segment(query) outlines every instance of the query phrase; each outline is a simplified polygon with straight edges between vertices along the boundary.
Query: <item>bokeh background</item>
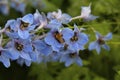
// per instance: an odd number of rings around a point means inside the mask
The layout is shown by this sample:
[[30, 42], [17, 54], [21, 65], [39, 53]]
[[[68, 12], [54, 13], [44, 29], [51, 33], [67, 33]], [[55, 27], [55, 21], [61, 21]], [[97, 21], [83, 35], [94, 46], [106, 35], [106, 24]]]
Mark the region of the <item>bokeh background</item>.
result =
[[[37, 8], [40, 12], [43, 12], [47, 14], [47, 12], [57, 11], [57, 9], [61, 9], [64, 13], [67, 13], [71, 15], [72, 17], [80, 15], [81, 7], [82, 6], [88, 6], [91, 2], [92, 4], [92, 14], [99, 16], [99, 18], [93, 21], [92, 21], [85, 23], [78, 20], [73, 21], [77, 24], [77, 25], [85, 27], [87, 26], [87, 27], [91, 26], [93, 27], [102, 34], [105, 35], [109, 32], [112, 32], [113, 34], [113, 39], [108, 42], [107, 42], [111, 49], [109, 52], [103, 49], [102, 48], [101, 54], [98, 55], [95, 50], [91, 51], [90, 51], [87, 49], [83, 50], [85, 51], [80, 51], [80, 57], [82, 58], [83, 62], [83, 66], [81, 67], [75, 64], [74, 64], [69, 67], [65, 67], [63, 63], [56, 62], [44, 64], [45, 63], [38, 64], [34, 63], [29, 67], [24, 66], [26, 65], [21, 66], [14, 61], [11, 61], [11, 67], [7, 68], [4, 67], [2, 63], [0, 63], [0, 80], [120, 80], [120, 0], [41, 0], [41, 1], [38, 6], [34, 7], [33, 6], [33, 5], [27, 3], [27, 2], [30, 2], [26, 0], [26, 4], [27, 4], [26, 9], [24, 14], [22, 14], [19, 12], [12, 8], [10, 8], [10, 11], [8, 15], [4, 15], [0, 13], [0, 26], [4, 27], [5, 23], [10, 19], [15, 19], [22, 16], [28, 13], [34, 13]], [[92, 31], [88, 29], [86, 32], [87, 33], [91, 36], [90, 39], [90, 41], [95, 40], [95, 36]], [[71, 25], [73, 24], [71, 23], [70, 23]]]

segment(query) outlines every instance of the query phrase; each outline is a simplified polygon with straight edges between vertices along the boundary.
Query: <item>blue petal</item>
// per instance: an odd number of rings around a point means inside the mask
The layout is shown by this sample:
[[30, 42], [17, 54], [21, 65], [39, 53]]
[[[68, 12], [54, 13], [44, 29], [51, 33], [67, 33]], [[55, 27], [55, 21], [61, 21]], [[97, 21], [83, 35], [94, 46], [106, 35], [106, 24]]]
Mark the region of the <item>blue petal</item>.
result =
[[69, 23], [71, 18], [73, 18], [71, 16], [65, 13], [63, 15], [62, 13], [62, 18], [60, 19], [63, 24], [65, 24]]
[[22, 66], [23, 65], [25, 60], [23, 58], [19, 58], [18, 60], [17, 58], [17, 63], [21, 65]]
[[95, 20], [97, 17], [98, 19], [98, 16], [90, 15], [89, 16], [84, 18], [84, 21], [88, 21]]
[[82, 63], [82, 59], [81, 58], [77, 56], [75, 59], [75, 62], [80, 66], [84, 65]]
[[103, 48], [109, 51], [110, 49], [110, 47], [106, 44], [105, 44], [101, 46], [103, 47]]
[[0, 60], [6, 68], [10, 67], [10, 63], [9, 58], [2, 55], [0, 56]]
[[25, 60], [25, 62], [26, 66], [30, 66], [32, 62], [28, 60]]
[[96, 41], [95, 42], [91, 42], [89, 45], [88, 49], [91, 50], [96, 49], [96, 47], [98, 44]]
[[18, 35], [23, 39], [27, 39], [29, 36], [29, 32], [27, 30], [21, 31], [23, 30], [18, 29]]
[[108, 33], [103, 39], [104, 40], [108, 40], [112, 39], [112, 33]]
[[26, 12], [25, 11], [26, 4], [22, 3], [20, 3], [17, 9], [19, 11], [22, 13]]
[[63, 26], [62, 25], [62, 24], [56, 20], [51, 20], [47, 26], [47, 28], [54, 29], [58, 29]]
[[88, 41], [88, 36], [87, 35], [83, 33], [79, 33], [78, 37], [78, 41], [76, 41], [80, 44], [78, 45], [85, 45]]
[[32, 24], [33, 22], [33, 15], [32, 14], [29, 14], [25, 15], [22, 19], [22, 21], [27, 23]]
[[31, 58], [29, 54], [22, 52], [20, 53], [20, 57], [27, 60], [31, 60]]
[[71, 40], [69, 39], [73, 37], [72, 36], [74, 35], [74, 33], [71, 29], [67, 28], [64, 28], [61, 32], [63, 35], [63, 39], [66, 41]]
[[45, 37], [44, 41], [45, 39], [45, 43], [48, 43], [46, 44], [51, 45], [52, 49], [55, 51], [59, 51], [59, 50], [62, 45], [63, 44], [58, 43], [56, 39], [55, 41], [55, 39], [52, 34], [53, 33], [47, 33], [49, 34]]
[[[37, 44], [35, 46], [39, 52], [45, 54], [47, 56], [52, 53], [53, 50], [52, 50], [51, 46], [47, 45], [44, 41], [38, 40], [36, 40]], [[35, 45], [35, 42], [34, 43]]]
[[73, 59], [69, 58], [65, 61], [65, 66], [67, 67], [71, 65], [73, 63]]
[[38, 59], [38, 54], [34, 52], [33, 52], [29, 53], [29, 54], [33, 62], [36, 62]]
[[101, 50], [101, 47], [98, 43], [96, 46], [96, 50], [98, 54], [99, 54]]
[[29, 31], [31, 31], [35, 29], [36, 25], [31, 25], [33, 26], [30, 26], [26, 29]]
[[67, 60], [68, 56], [69, 55], [62, 55], [61, 59], [60, 57], [60, 62], [65, 62]]
[[98, 39], [102, 37], [102, 35], [98, 32], [96, 32], [96, 38]]
[[80, 32], [80, 31], [76, 24], [74, 24], [74, 32]]
[[15, 60], [19, 58], [20, 54], [18, 51], [13, 48], [9, 49], [11, 56], [9, 57], [13, 60]]

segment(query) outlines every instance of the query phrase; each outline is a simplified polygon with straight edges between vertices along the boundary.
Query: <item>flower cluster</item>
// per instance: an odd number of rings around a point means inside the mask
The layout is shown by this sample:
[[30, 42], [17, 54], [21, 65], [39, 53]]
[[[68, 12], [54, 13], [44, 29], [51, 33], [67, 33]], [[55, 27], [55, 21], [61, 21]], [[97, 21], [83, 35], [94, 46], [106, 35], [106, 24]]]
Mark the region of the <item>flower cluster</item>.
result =
[[26, 7], [29, 3], [30, 4], [34, 7], [38, 7], [42, 8], [44, 5], [42, 1], [40, 0], [33, 0], [35, 1], [31, 0], [26, 0], [28, 1], [24, 0], [0, 0], [0, 12], [5, 15], [8, 15], [9, 13], [10, 7], [15, 9], [17, 11], [22, 13], [23, 15], [25, 12]]
[[[64, 26], [64, 24], [68, 24], [69, 23], [73, 20], [78, 18], [82, 18], [84, 21], [88, 21], [96, 19], [97, 17], [90, 14], [91, 10], [89, 5], [88, 7], [82, 7], [81, 16], [79, 17], [73, 17], [73, 18], [69, 15], [65, 13], [61, 13], [63, 12], [59, 9], [58, 12], [50, 12], [46, 15], [43, 13], [39, 13], [38, 9], [34, 14], [28, 14], [20, 18], [15, 19], [11, 20], [8, 20], [4, 28], [0, 30], [0, 36], [1, 34], [0, 43], [0, 63], [1, 61], [6, 68], [10, 67], [10, 61], [16, 60], [20, 65], [26, 64], [24, 65], [29, 66], [30, 66], [32, 62], [36, 62], [38, 63], [45, 62], [49, 62], [51, 61], [56, 62], [56, 61], [60, 62], [64, 62], [66, 67], [70, 66], [73, 63], [75, 63], [81, 66], [82, 64], [82, 60], [79, 55], [79, 51], [81, 50], [81, 51], [85, 49], [85, 45], [88, 43], [89, 39], [88, 35], [82, 31], [85, 29], [81, 28], [77, 28], [79, 27], [75, 24], [74, 25], [74, 29]], [[109, 50], [109, 48], [105, 41], [111, 39], [112, 37], [112, 33], [110, 33], [104, 37], [105, 36], [99, 35], [101, 34], [96, 31], [95, 32], [97, 40], [94, 42], [90, 43], [89, 47], [87, 48], [90, 50], [96, 49], [99, 54], [100, 52], [100, 48], [101, 46], [106, 49]], [[3, 34], [4, 34], [10, 39], [6, 42], [7, 41], [3, 41]], [[44, 30], [46, 30], [46, 32], [43, 32], [39, 34], [36, 34]], [[2, 43], [4, 42], [5, 44]]]

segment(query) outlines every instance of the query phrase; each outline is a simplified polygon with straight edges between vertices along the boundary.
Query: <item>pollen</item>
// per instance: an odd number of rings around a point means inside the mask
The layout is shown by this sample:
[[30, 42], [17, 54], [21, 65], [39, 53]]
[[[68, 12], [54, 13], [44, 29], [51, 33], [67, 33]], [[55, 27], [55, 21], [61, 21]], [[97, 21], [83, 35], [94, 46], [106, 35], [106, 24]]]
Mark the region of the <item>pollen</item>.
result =
[[20, 29], [23, 30], [24, 30], [28, 27], [29, 23], [24, 23], [26, 22], [21, 21]]
[[18, 51], [22, 51], [23, 49], [23, 45], [18, 43], [17, 41], [15, 44], [15, 46]]
[[100, 45], [106, 44], [105, 43], [105, 41], [100, 38], [97, 40]]
[[64, 36], [62, 34], [57, 31], [54, 33], [54, 35], [55, 39], [60, 43], [64, 43], [65, 42], [62, 36]]
[[73, 37], [69, 39], [73, 42], [78, 40], [77, 33], [78, 32], [75, 32]]

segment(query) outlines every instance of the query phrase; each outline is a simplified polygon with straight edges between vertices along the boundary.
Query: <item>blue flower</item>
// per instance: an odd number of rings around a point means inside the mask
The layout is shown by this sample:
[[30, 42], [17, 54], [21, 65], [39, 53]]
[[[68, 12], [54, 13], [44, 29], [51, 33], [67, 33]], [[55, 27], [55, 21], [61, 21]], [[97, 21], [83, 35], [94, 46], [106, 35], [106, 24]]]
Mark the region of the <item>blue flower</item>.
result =
[[85, 7], [80, 7], [82, 8], [81, 11], [81, 15], [76, 17], [73, 17], [70, 21], [72, 20], [81, 18], [85, 21], [90, 21], [95, 19], [99, 17], [97, 16], [95, 16], [91, 14], [91, 4], [87, 7], [83, 6]]
[[46, 56], [50, 55], [53, 51], [51, 47], [52, 46], [47, 45], [43, 40], [35, 40], [33, 41], [32, 42], [32, 43], [34, 47], [40, 54], [44, 54]]
[[31, 60], [30, 54], [28, 53], [32, 52], [32, 47], [29, 41], [30, 40], [17, 39], [13, 39], [13, 40], [7, 43], [6, 47], [10, 49], [9, 50], [12, 56], [11, 59], [14, 60], [19, 59], [17, 58], [22, 58], [27, 60]]
[[8, 49], [3, 49], [1, 46], [0, 49], [0, 63], [1, 61], [6, 68], [10, 67], [10, 57], [11, 57], [10, 53]]
[[65, 13], [62, 14], [62, 12], [59, 8], [58, 10], [58, 14], [57, 12], [52, 12], [51, 14], [51, 12], [47, 14], [47, 18], [50, 20], [54, 20], [55, 19], [59, 22], [63, 24], [66, 24], [70, 22], [71, 16]]
[[6, 24], [5, 25], [4, 31], [6, 35], [10, 38], [18, 38], [19, 37], [17, 32], [16, 21], [14, 20], [8, 20]]
[[84, 33], [81, 32], [75, 24], [74, 26], [74, 31], [68, 28], [66, 28], [62, 30], [63, 38], [65, 41], [65, 43], [69, 46], [67, 48], [70, 50], [76, 51], [83, 50], [84, 49], [84, 45], [88, 42], [88, 36]]
[[8, 0], [0, 0], [0, 12], [5, 15], [8, 15], [9, 11]]
[[32, 14], [28, 14], [24, 16], [25, 17], [19, 18], [17, 20], [17, 21], [16, 25], [18, 29], [18, 35], [21, 37], [19, 38], [26, 39], [30, 36], [29, 32], [33, 30], [34, 30], [34, 29], [36, 25], [32, 25], [33, 23], [33, 15]]
[[97, 40], [93, 42], [91, 42], [89, 46], [89, 50], [97, 49], [96, 50], [98, 54], [99, 54], [101, 50], [101, 46], [102, 47], [107, 50], [109, 51], [110, 50], [109, 46], [104, 42], [111, 39], [112, 39], [112, 33], [108, 33], [106, 36], [102, 36], [100, 33], [96, 32], [96, 36]]
[[47, 23], [47, 18], [45, 14], [43, 13], [40, 14], [38, 10], [36, 10], [36, 11], [33, 16], [34, 16], [34, 20], [33, 25], [34, 23], [37, 27], [38, 26], [36, 30], [40, 29], [44, 27], [46, 27]]
[[82, 61], [80, 57], [79, 56], [79, 52], [75, 52], [70, 50], [66, 50], [68, 51], [62, 52], [62, 55], [60, 59], [60, 62], [65, 62], [65, 66], [67, 67], [71, 65], [73, 63], [75, 63], [79, 65], [80, 66], [82, 66]]
[[48, 33], [46, 37], [44, 39], [45, 43], [51, 46], [53, 50], [54, 51], [60, 52], [59, 51], [61, 48], [62, 46], [63, 48], [64, 40], [62, 37], [62, 35], [60, 31], [56, 30], [57, 31], [52, 31]]
[[81, 14], [80, 16], [82, 16], [80, 17], [84, 19], [84, 21], [88, 21], [93, 20], [99, 17], [97, 16], [91, 15], [91, 4], [87, 7], [82, 7]]
[[23, 2], [19, 0], [12, 0], [11, 3], [11, 7], [15, 9], [17, 10], [15, 11], [18, 11], [24, 14], [26, 6], [27, 5]]

